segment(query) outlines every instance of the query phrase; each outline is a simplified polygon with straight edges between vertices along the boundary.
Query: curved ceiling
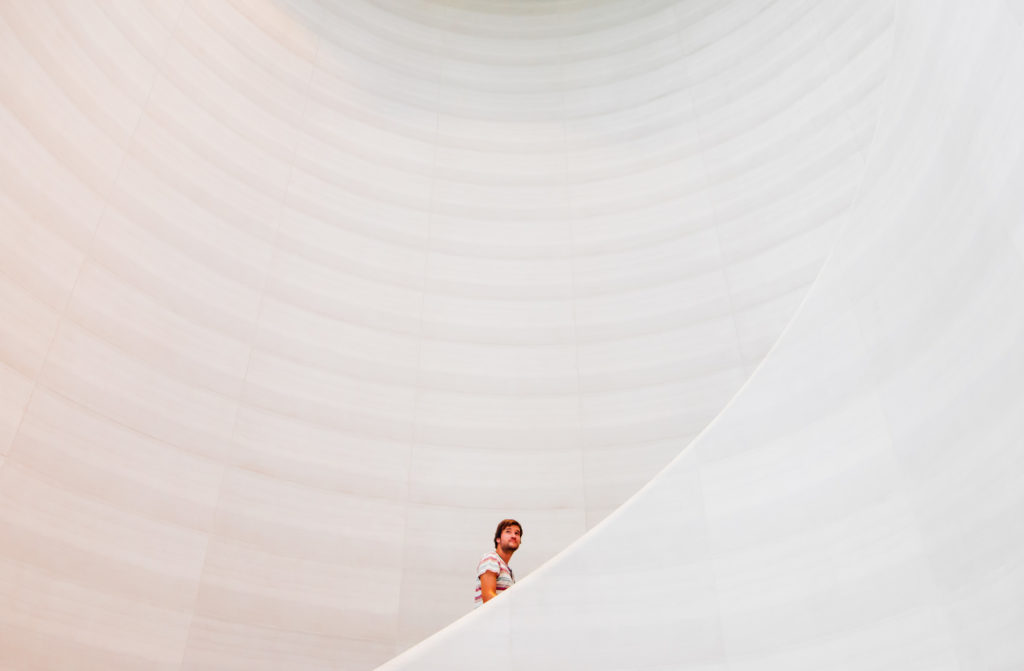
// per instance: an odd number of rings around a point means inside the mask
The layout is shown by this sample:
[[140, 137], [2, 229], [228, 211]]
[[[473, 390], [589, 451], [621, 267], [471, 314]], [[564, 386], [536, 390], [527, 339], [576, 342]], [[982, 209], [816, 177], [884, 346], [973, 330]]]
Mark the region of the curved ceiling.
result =
[[[747, 383], [714, 429], [760, 441], [741, 399], [761, 398], [757, 417], [784, 405], [787, 386], [763, 382], [799, 339], [799, 327], [765, 360], [818, 274], [840, 228], [850, 226], [841, 248], [856, 258], [863, 221], [903, 197], [881, 186], [875, 171], [914, 153], [896, 143], [898, 84], [929, 79], [897, 27], [918, 25], [911, 9], [899, 18], [890, 3], [732, 2], [260, 2], [0, 3], [2, 122], [0, 400], [0, 595], [0, 662], [15, 668], [373, 668], [469, 611], [473, 566], [501, 517], [517, 516], [526, 532], [516, 571], [526, 576], [615, 510], [694, 440]], [[578, 548], [624, 529], [659, 536], [634, 502]], [[809, 351], [791, 371], [830, 371], [822, 338], [809, 328]], [[746, 487], [800, 477], [765, 458]], [[489, 627], [478, 615], [446, 636], [457, 651], [460, 627]], [[795, 428], [817, 419], [811, 412], [778, 421]], [[523, 583], [523, 604], [545, 601]], [[681, 461], [705, 452], [709, 433]], [[874, 134], [880, 110], [889, 136]], [[418, 649], [413, 662], [439, 667]]]

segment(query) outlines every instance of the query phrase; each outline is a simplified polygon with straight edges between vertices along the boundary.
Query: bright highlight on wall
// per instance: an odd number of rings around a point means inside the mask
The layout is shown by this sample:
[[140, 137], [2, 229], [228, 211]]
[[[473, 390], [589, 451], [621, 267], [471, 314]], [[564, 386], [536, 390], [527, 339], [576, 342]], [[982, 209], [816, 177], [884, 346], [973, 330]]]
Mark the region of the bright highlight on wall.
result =
[[[0, 669], [442, 669], [485, 658], [490, 668], [693, 669], [1017, 668], [1022, 666], [1024, 468], [1024, 170], [1021, 166], [1024, 42], [1017, 4], [762, 1], [340, 2], [274, 1], [85, 3], [0, 3], [0, 162]], [[474, 566], [499, 518], [514, 516], [526, 527], [513, 567], [526, 580], [470, 616]]]

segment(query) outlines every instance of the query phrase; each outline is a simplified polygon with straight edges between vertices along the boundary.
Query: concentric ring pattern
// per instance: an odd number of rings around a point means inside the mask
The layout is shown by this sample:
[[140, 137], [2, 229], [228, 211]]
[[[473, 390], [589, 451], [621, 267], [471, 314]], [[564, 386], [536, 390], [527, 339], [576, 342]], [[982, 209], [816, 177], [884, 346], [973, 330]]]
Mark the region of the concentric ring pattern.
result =
[[1018, 3], [907, 2], [897, 6], [892, 53], [864, 178], [843, 232], [801, 307], [771, 352], [719, 416], [671, 464], [597, 527], [497, 600], [380, 668], [389, 671], [468, 667], [466, 660], [484, 659], [494, 669], [694, 669], [711, 670], [1016, 669], [1024, 667], [1024, 525], [1024, 239], [1024, 27]]
[[112, 2], [0, 2], [0, 236], [0, 668], [208, 669], [373, 668], [455, 620], [471, 608], [472, 568], [498, 518], [516, 516], [527, 533], [514, 567], [525, 576], [606, 517], [683, 450], [735, 396], [789, 323], [863, 192], [899, 26], [891, 3], [768, 1], [335, 2], [255, 0]]

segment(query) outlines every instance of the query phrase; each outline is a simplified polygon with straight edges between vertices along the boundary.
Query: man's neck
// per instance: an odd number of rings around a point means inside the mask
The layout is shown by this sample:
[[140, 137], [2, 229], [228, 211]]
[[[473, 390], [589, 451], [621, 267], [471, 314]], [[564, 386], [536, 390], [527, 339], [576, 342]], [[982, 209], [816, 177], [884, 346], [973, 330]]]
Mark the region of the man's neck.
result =
[[507, 565], [510, 560], [512, 555], [512, 551], [507, 551], [500, 547], [495, 548], [497, 553]]

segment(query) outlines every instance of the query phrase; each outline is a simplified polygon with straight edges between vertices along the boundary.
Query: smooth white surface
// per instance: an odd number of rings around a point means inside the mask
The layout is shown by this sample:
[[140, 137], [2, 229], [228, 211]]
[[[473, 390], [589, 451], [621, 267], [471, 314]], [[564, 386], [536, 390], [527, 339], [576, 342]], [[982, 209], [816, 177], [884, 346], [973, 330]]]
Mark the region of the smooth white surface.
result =
[[1024, 262], [1012, 243], [1024, 218], [1020, 79], [1024, 72], [1024, 39], [1002, 4], [906, 3], [898, 7], [895, 47], [865, 177], [838, 243], [794, 320], [751, 378], [717, 418], [676, 460], [602, 524], [502, 598], [380, 668], [386, 669], [458, 668], [462, 660], [486, 657], [491, 668], [702, 669], [1012, 669], [1024, 664], [1020, 602], [1024, 592], [1024, 538], [1021, 534], [1024, 406], [1021, 378], [1024, 353]]
[[[511, 650], [500, 662], [609, 668], [806, 665], [944, 668], [954, 648], [965, 667], [1014, 667], [1021, 655], [1011, 636], [1021, 543], [1005, 524], [1018, 512], [1020, 390], [1017, 377], [1022, 239], [1019, 175], [1019, 23], [1003, 3], [961, 18], [952, 3], [932, 9], [877, 3], [667, 2], [260, 2], [0, 3], [0, 312], [0, 668], [208, 669], [373, 668], [471, 610], [472, 568], [498, 519], [513, 514], [527, 529], [514, 569], [526, 576], [625, 501], [729, 407], [655, 484], [551, 567], [395, 664], [456, 669], [475, 650]], [[813, 294], [775, 351], [764, 359], [813, 285]], [[846, 230], [822, 277], [817, 276], [841, 229]], [[866, 643], [865, 665], [847, 652]]]

